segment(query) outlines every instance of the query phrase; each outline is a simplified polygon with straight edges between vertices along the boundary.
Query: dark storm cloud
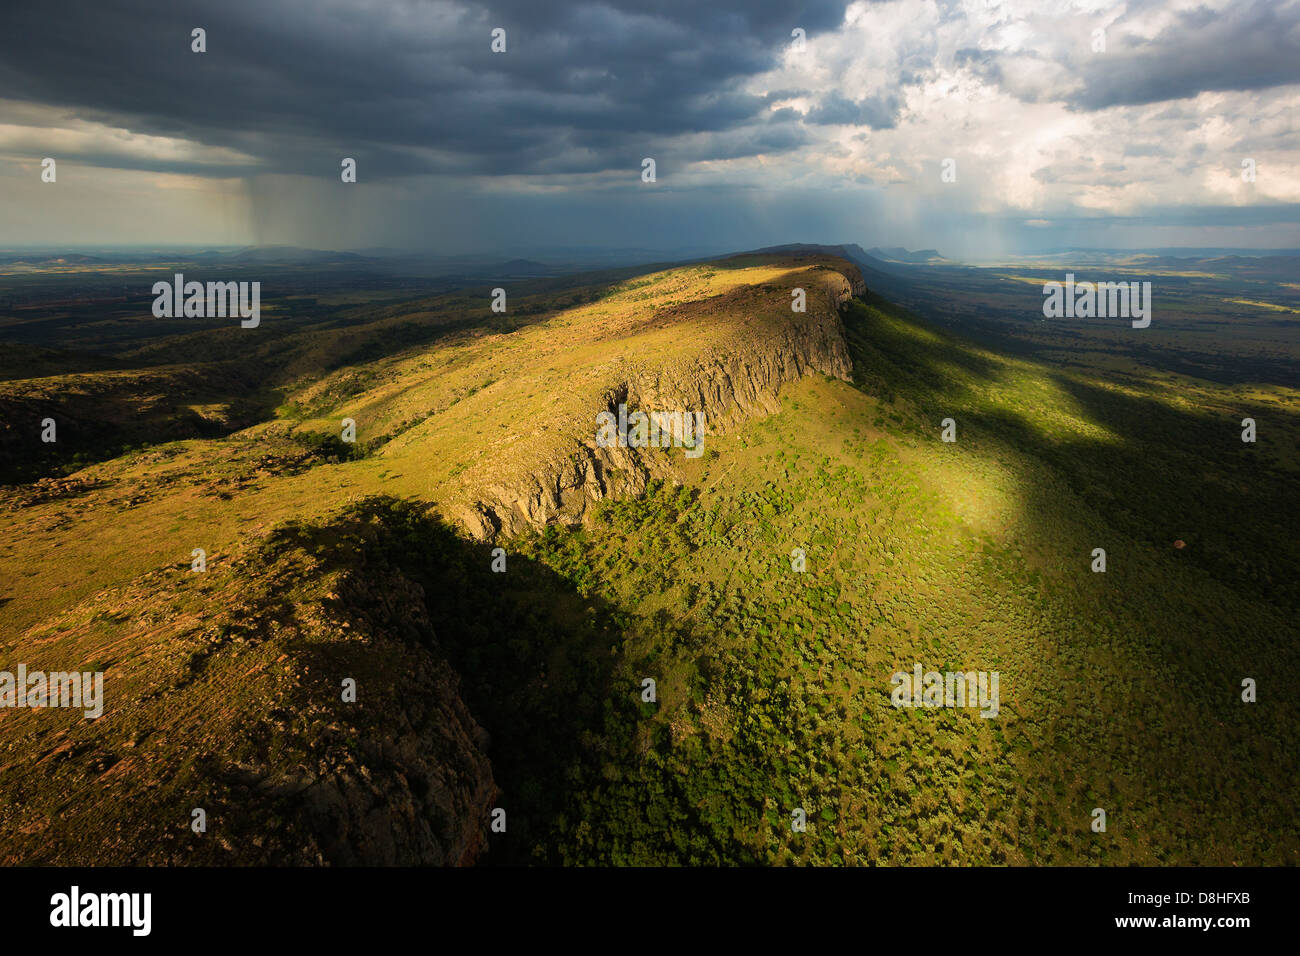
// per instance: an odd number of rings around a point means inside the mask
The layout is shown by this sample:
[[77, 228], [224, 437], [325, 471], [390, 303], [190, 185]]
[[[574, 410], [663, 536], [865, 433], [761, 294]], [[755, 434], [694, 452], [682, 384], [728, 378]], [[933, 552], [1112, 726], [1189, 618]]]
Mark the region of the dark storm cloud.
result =
[[[394, 0], [340, 4], [238, 0], [208, 3], [135, 1], [11, 4], [0, 18], [0, 90], [6, 98], [71, 109], [79, 116], [147, 134], [183, 138], [252, 155], [263, 169], [297, 173], [343, 154], [367, 159], [369, 175], [427, 172], [578, 173], [635, 165], [668, 137], [712, 132], [672, 157], [683, 162], [797, 148], [804, 140], [788, 113], [772, 114], [765, 100], [739, 91], [741, 81], [774, 66], [795, 25], [814, 35], [842, 22], [844, 3], [819, 0], [802, 4], [748, 0], [646, 4], [627, 0], [559, 5], [528, 0], [506, 0], [478, 5]], [[207, 29], [207, 54], [190, 52], [190, 30]], [[508, 53], [490, 52], [491, 29], [507, 30]]]
[[810, 110], [806, 118], [808, 122], [823, 125], [846, 125], [865, 126], [875, 129], [889, 129], [896, 125], [901, 105], [901, 97], [897, 92], [864, 98], [856, 102], [848, 99], [837, 92], [832, 92], [820, 105]]
[[1129, 42], [1085, 62], [1083, 90], [1073, 99], [1075, 104], [1087, 110], [1119, 105], [1136, 105], [1194, 96], [1203, 91], [1234, 91], [1263, 89], [1300, 82], [1300, 4], [1275, 0], [1256, 0], [1231, 6], [1219, 13], [1201, 8], [1176, 13], [1175, 22], [1147, 42]]

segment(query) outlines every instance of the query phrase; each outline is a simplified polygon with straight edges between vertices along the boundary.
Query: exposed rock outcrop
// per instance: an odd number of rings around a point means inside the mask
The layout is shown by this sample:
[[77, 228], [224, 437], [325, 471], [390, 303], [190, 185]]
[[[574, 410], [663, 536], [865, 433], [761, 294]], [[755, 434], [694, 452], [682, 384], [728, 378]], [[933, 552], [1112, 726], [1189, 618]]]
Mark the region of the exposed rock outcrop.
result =
[[[670, 479], [677, 475], [670, 456], [657, 449], [599, 446], [595, 439], [595, 416], [603, 410], [616, 415], [620, 404], [645, 413], [703, 411], [706, 435], [723, 433], [746, 420], [778, 412], [781, 387], [815, 372], [847, 381], [853, 370], [839, 312], [852, 297], [865, 295], [867, 289], [856, 266], [841, 260], [818, 256], [794, 261], [789, 283], [765, 283], [666, 310], [655, 322], [670, 324], [699, 346], [659, 362], [636, 361], [634, 339], [601, 372], [604, 388], [588, 390], [586, 402], [570, 403], [571, 420], [557, 422], [553, 439], [527, 467], [499, 468], [506, 480], [487, 482], [449, 510], [477, 538], [491, 538], [500, 533], [513, 534], [553, 522], [581, 523], [591, 504], [610, 496], [639, 496], [653, 478]], [[792, 311], [791, 290], [798, 287], [806, 289], [806, 312]]]
[[[298, 515], [286, 505], [269, 531], [207, 547], [208, 571], [191, 574], [187, 540], [170, 561], [69, 602], [19, 635], [24, 660], [30, 669], [59, 670], [77, 663], [108, 674], [101, 718], [60, 709], [14, 709], [0, 739], [0, 863], [61, 865], [470, 864], [481, 857], [489, 836], [489, 815], [498, 801], [488, 739], [470, 706], [489, 727], [518, 727], [492, 711], [495, 698], [533, 685], [502, 685], [477, 657], [486, 613], [481, 610], [499, 599], [486, 548], [427, 515], [428, 502], [437, 502], [440, 516], [457, 518], [481, 540], [555, 522], [579, 523], [606, 497], [641, 494], [652, 479], [677, 477], [684, 451], [597, 444], [597, 415], [636, 412], [703, 413], [706, 454], [710, 437], [779, 410], [783, 387], [811, 373], [847, 379], [852, 371], [838, 310], [865, 291], [855, 267], [828, 256], [745, 257], [743, 261], [673, 269], [636, 280], [535, 326], [447, 344], [429, 377], [455, 386], [432, 388], [408, 406], [395, 397], [400, 421], [416, 421], [392, 444], [391, 470], [419, 475], [418, 496], [400, 501], [365, 492], [386, 476], [341, 462], [315, 481], [339, 483], [329, 511]], [[170, 459], [154, 457], [136, 462], [143, 475], [46, 480], [0, 497], [15, 514], [118, 488], [131, 508], [148, 509], [171, 474], [146, 470]], [[265, 474], [287, 479], [316, 453], [282, 447], [274, 456], [262, 449], [219, 479], [234, 488], [252, 488]], [[494, 631], [511, 634], [537, 621], [536, 591], [493, 623]], [[558, 590], [547, 629], [567, 632], [586, 601]], [[478, 567], [491, 583], [462, 603], [466, 567]], [[156, 509], [144, 527], [163, 528], [191, 510]], [[294, 502], [309, 483], [286, 486], [264, 501]], [[418, 391], [420, 382], [393, 380], [392, 395]], [[792, 311], [792, 290], [803, 289], [806, 310]]]

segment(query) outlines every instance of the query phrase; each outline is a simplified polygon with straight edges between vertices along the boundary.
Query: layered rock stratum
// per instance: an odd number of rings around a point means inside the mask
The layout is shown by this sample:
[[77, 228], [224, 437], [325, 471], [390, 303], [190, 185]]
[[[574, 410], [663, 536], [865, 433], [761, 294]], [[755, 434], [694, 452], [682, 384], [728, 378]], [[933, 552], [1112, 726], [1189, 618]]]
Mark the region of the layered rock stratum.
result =
[[[467, 474], [463, 492], [452, 492], [452, 513], [478, 538], [517, 533], [555, 521], [580, 523], [591, 504], [606, 497], [640, 494], [651, 479], [676, 479], [673, 457], [654, 449], [598, 445], [596, 415], [606, 410], [615, 415], [620, 405], [647, 413], [703, 412], [706, 433], [721, 434], [751, 419], [778, 412], [781, 386], [815, 372], [847, 381], [852, 371], [838, 311], [851, 296], [866, 294], [858, 269], [844, 261], [817, 259], [813, 264], [771, 276], [762, 282], [655, 310], [643, 328], [609, 342], [608, 350], [566, 370], [564, 379], [553, 380], [558, 408], [547, 420], [554, 426], [534, 431], [524, 453], [510, 440], [490, 450]], [[685, 349], [665, 350], [661, 341], [677, 332], [687, 340]], [[792, 291], [804, 288], [807, 311], [794, 312]]]

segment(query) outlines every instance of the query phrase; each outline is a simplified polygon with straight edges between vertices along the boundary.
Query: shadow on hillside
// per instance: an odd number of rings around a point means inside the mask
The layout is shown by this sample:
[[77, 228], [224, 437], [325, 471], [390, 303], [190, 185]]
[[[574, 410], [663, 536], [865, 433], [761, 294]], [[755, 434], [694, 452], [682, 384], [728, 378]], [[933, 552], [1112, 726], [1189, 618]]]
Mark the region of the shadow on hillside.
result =
[[[846, 323], [857, 387], [887, 400], [906, 398], [932, 427], [920, 433], [933, 438], [943, 417], [955, 416], [964, 439], [1001, 441], [1054, 467], [1072, 490], [1117, 528], [1141, 542], [1164, 549], [1180, 538], [1192, 544], [1182, 558], [1235, 590], [1293, 609], [1300, 605], [1300, 581], [1287, 569], [1300, 566], [1300, 515], [1289, 501], [1294, 495], [1295, 475], [1276, 466], [1266, 445], [1241, 442], [1241, 418], [1249, 416], [1268, 427], [1277, 442], [1300, 433], [1300, 413], [1271, 406], [1244, 405], [1231, 415], [1168, 404], [1080, 381], [1041, 361], [1027, 360], [1053, 385], [1072, 398], [1079, 416], [1115, 436], [1117, 441], [1064, 438], [1035, 423], [1035, 408], [989, 407], [979, 392], [1003, 384], [1004, 367], [994, 359], [975, 354], [963, 341], [877, 299], [871, 302], [909, 323], [902, 331], [875, 324], [860, 306], [852, 309]], [[952, 375], [954, 366], [964, 372], [965, 382]]]
[[[429, 640], [427, 632], [404, 621], [392, 622], [392, 591], [373, 582], [401, 577], [420, 586], [432, 633], [431, 652], [446, 659], [459, 678], [460, 694], [473, 717], [490, 735], [487, 752], [509, 821], [508, 835], [492, 836], [484, 863], [552, 863], [553, 835], [562, 825], [575, 765], [593, 757], [580, 746], [584, 736], [599, 735], [610, 715], [622, 715], [630, 727], [639, 720], [633, 687], [616, 686], [611, 648], [622, 644], [624, 614], [600, 598], [581, 595], [571, 582], [546, 565], [519, 554], [506, 554], [505, 572], [493, 572], [493, 547], [467, 539], [418, 502], [379, 497], [366, 499], [323, 525], [288, 524], [268, 544], [271, 549], [299, 547], [323, 559], [324, 569], [345, 568], [354, 579], [347, 593], [348, 611], [405, 631], [408, 639]], [[356, 655], [354, 645], [318, 645], [301, 649], [312, 673], [339, 673], [330, 655]]]
[[942, 270], [913, 271], [903, 285], [876, 283], [872, 287], [937, 325], [1000, 353], [1041, 359], [1045, 352], [1060, 350], [1101, 351], [1148, 367], [1226, 385], [1261, 383], [1294, 387], [1298, 383], [1294, 358], [1283, 349], [1264, 351], [1232, 349], [1237, 342], [1250, 343], [1260, 331], [1270, 334], [1274, 324], [1257, 316], [1242, 324], [1217, 311], [1232, 293], [1232, 285], [1204, 291], [1171, 290], [1166, 284], [1152, 326], [1138, 335], [1129, 335], [1127, 322], [1107, 319], [1055, 319], [1048, 322], [1042, 318], [1043, 295], [1037, 285], [1003, 281], [978, 270]]
[[[1278, 442], [1299, 428], [1295, 413], [1252, 407], [1231, 415], [1179, 407], [1086, 383], [1035, 360], [1036, 369], [1078, 405], [1073, 411], [1118, 439], [1066, 437], [1035, 422], [1035, 409], [992, 404], [987, 391], [1004, 382], [1002, 366], [991, 360], [959, 356], [969, 345], [878, 299], [870, 304], [907, 323], [903, 330], [887, 326], [856, 305], [846, 320], [857, 387], [880, 397], [899, 397], [920, 415], [908, 428], [921, 441], [939, 441], [939, 421], [951, 415], [959, 422], [959, 443], [953, 451], [986, 457], [1014, 473], [1025, 537], [1004, 547], [1006, 567], [1019, 566], [1021, 546], [1078, 568], [1078, 578], [1052, 576], [1049, 596], [1078, 626], [1068, 646], [1056, 635], [1029, 630], [1022, 638], [1058, 664], [1065, 700], [1033, 701], [1027, 714], [1042, 750], [1033, 758], [1060, 780], [1062, 755], [1074, 747], [1079, 763], [1057, 787], [1071, 787], [1082, 777], [1091, 792], [1104, 796], [1122, 776], [1130, 793], [1170, 805], [1169, 819], [1191, 830], [1212, 818], [1218, 833], [1196, 840], [1209, 862], [1256, 862], [1274, 852], [1297, 808], [1288, 783], [1300, 769], [1294, 741], [1299, 718], [1293, 703], [1279, 699], [1262, 724], [1238, 698], [1242, 675], [1292, 673], [1300, 664], [1300, 634], [1290, 625], [1300, 598], [1294, 567], [1300, 566], [1300, 513], [1294, 506], [1295, 475], [1268, 461], [1265, 447], [1240, 442], [1240, 418], [1250, 414], [1271, 423]], [[1176, 832], [1149, 835], [1156, 858], [1181, 840]], [[1089, 565], [1092, 547], [1108, 549], [1107, 574], [1092, 574]], [[1037, 601], [1041, 577], [1025, 564], [1027, 599]], [[1061, 494], [1067, 488], [1085, 508], [1072, 510]], [[946, 372], [956, 364], [967, 374], [961, 382]], [[1068, 809], [1085, 819], [1092, 804]], [[1206, 586], [1208, 578], [1222, 585], [1232, 596]]]
[[[135, 450], [179, 440], [220, 438], [274, 416], [278, 397], [260, 386], [246, 367], [232, 368], [226, 363], [203, 370], [212, 382], [169, 383], [150, 379], [136, 386], [124, 379], [95, 394], [71, 389], [62, 394], [8, 397], [0, 395], [0, 418], [8, 427], [0, 429], [0, 485], [30, 483], [42, 478], [62, 476]], [[206, 417], [193, 406], [218, 405], [224, 410], [221, 419]], [[51, 420], [57, 441], [41, 440]]]

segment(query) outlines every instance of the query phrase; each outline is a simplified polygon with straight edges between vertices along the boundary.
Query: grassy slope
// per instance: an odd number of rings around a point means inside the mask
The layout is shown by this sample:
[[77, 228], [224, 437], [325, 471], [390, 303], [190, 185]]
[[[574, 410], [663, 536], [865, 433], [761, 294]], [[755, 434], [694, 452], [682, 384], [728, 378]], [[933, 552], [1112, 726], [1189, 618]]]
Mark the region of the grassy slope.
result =
[[[848, 325], [858, 388], [817, 377], [787, 390], [782, 413], [710, 442], [705, 459], [678, 461], [686, 486], [607, 506], [591, 527], [511, 543], [512, 573], [489, 577], [411, 545], [392, 561], [429, 595], [430, 614], [476, 718], [494, 735], [490, 755], [513, 823], [490, 858], [596, 861], [1296, 862], [1296, 712], [1279, 677], [1295, 670], [1295, 531], [1284, 497], [1294, 485], [1294, 418], [1270, 418], [1259, 446], [1240, 446], [1233, 417], [1239, 396], [1210, 384], [1122, 369], [1099, 375], [999, 357], [948, 337], [878, 300], [853, 309]], [[10, 510], [0, 556], [6, 658], [119, 661], [144, 692], [171, 679], [143, 665], [158, 656], [180, 667], [192, 649], [172, 631], [123, 626], [124, 599], [165, 621], [164, 594], [196, 624], [244, 587], [234, 560], [282, 520], [321, 518], [376, 491], [425, 501], [453, 499], [468, 458], [519, 421], [545, 420], [561, 384], [617, 354], [660, 361], [728, 328], [726, 313], [656, 326], [654, 312], [786, 276], [790, 267], [756, 266], [751, 272], [689, 268], [621, 284], [608, 296], [512, 331], [476, 332], [311, 379], [289, 395], [278, 420], [218, 441], [175, 442], [83, 470], [69, 495]], [[888, 675], [919, 661], [928, 668], [1000, 670], [1003, 714], [987, 722], [968, 712], [893, 710]], [[371, 457], [329, 464], [290, 433], [331, 433], [342, 416], [356, 417]], [[66, 729], [49, 724], [10, 738], [10, 773], [22, 770], [22, 752]], [[502, 594], [543, 609], [542, 624], [522, 611], [494, 618]], [[209, 550], [210, 584], [186, 572], [191, 547]], [[1263, 387], [1250, 400], [1294, 408], [1294, 393]], [[256, 694], [226, 714], [231, 734], [256, 710]], [[658, 679], [659, 704], [641, 705], [635, 692], [646, 675]], [[1260, 680], [1260, 704], [1238, 702], [1240, 677]], [[1107, 808], [1110, 831], [1096, 836], [1087, 829], [1092, 807]], [[938, 442], [939, 418], [958, 420], [958, 444]], [[1108, 574], [1088, 572], [1091, 548], [1108, 549]], [[792, 808], [808, 810], [809, 833], [790, 833]], [[808, 574], [789, 570], [793, 547], [808, 551]], [[120, 753], [125, 741], [110, 735], [99, 746]]]
[[[1293, 598], [1283, 572], [1295, 562], [1295, 513], [1278, 509], [1296, 474], [1271, 464], [1267, 446], [1240, 448], [1229, 397], [1202, 382], [1151, 383], [1141, 402], [1123, 398], [1132, 382], [1087, 376], [1088, 387], [1114, 395], [1111, 417], [1093, 416], [1074, 391], [1085, 381], [1027, 361], [1004, 359], [929, 330], [878, 300], [855, 310], [848, 323], [860, 389], [810, 380], [789, 392], [783, 413], [721, 442], [683, 492], [612, 505], [592, 529], [523, 546], [618, 606], [638, 608], [639, 623], [621, 652], [615, 683], [631, 701], [644, 676], [659, 680], [659, 705], [615, 713], [572, 772], [579, 784], [537, 855], [545, 859], [648, 861], [1296, 863], [1297, 708], [1283, 678], [1298, 664]], [[1000, 670], [1003, 713], [987, 722], [968, 712], [896, 710], [889, 705], [889, 675], [919, 662], [939, 670]], [[1217, 454], [1207, 459], [1189, 420], [1161, 434], [1149, 422], [1168, 404], [1198, 407], [1203, 430], [1221, 433]], [[1268, 692], [1256, 705], [1240, 702], [1240, 680], [1250, 675]], [[938, 442], [939, 419], [951, 415], [960, 423], [958, 444]], [[1275, 443], [1295, 440], [1294, 420], [1269, 418]], [[809, 812], [809, 833], [792, 834], [788, 814], [797, 806]], [[793, 574], [787, 557], [794, 546], [807, 549], [809, 572]], [[1107, 548], [1108, 573], [1090, 573], [1091, 549]], [[1109, 814], [1106, 834], [1089, 830], [1095, 806]]]
[[[446, 502], [462, 495], [465, 470], [475, 469], [484, 483], [523, 469], [551, 446], [550, 430], [590, 430], [595, 397], [613, 369], [696, 355], [703, 341], [711, 346], [741, 341], [752, 323], [773, 323], [771, 308], [734, 315], [725, 309], [676, 319], [663, 311], [780, 279], [796, 284], [790, 264], [768, 263], [745, 269], [689, 268], [654, 274], [605, 290], [599, 300], [565, 309], [509, 334], [475, 327], [439, 341], [433, 349], [409, 350], [321, 376], [303, 372], [303, 385], [290, 391], [277, 419], [221, 439], [173, 442], [80, 470], [78, 494], [18, 508], [28, 495], [11, 491], [6, 536], [0, 543], [0, 578], [21, 583], [0, 594], [0, 628], [17, 631], [95, 590], [188, 558], [193, 548], [204, 548], [214, 566], [236, 549], [242, 535], [293, 517], [315, 517], [377, 492]], [[319, 333], [291, 350], [303, 370], [328, 367], [326, 356], [347, 348], [363, 352], [394, 323], [419, 324], [423, 312], [380, 318], [375, 329]], [[357, 444], [373, 448], [372, 456], [335, 465], [313, 458], [311, 469], [301, 467], [302, 439], [336, 435], [345, 416], [357, 421]], [[439, 301], [438, 321], [453, 304]]]

